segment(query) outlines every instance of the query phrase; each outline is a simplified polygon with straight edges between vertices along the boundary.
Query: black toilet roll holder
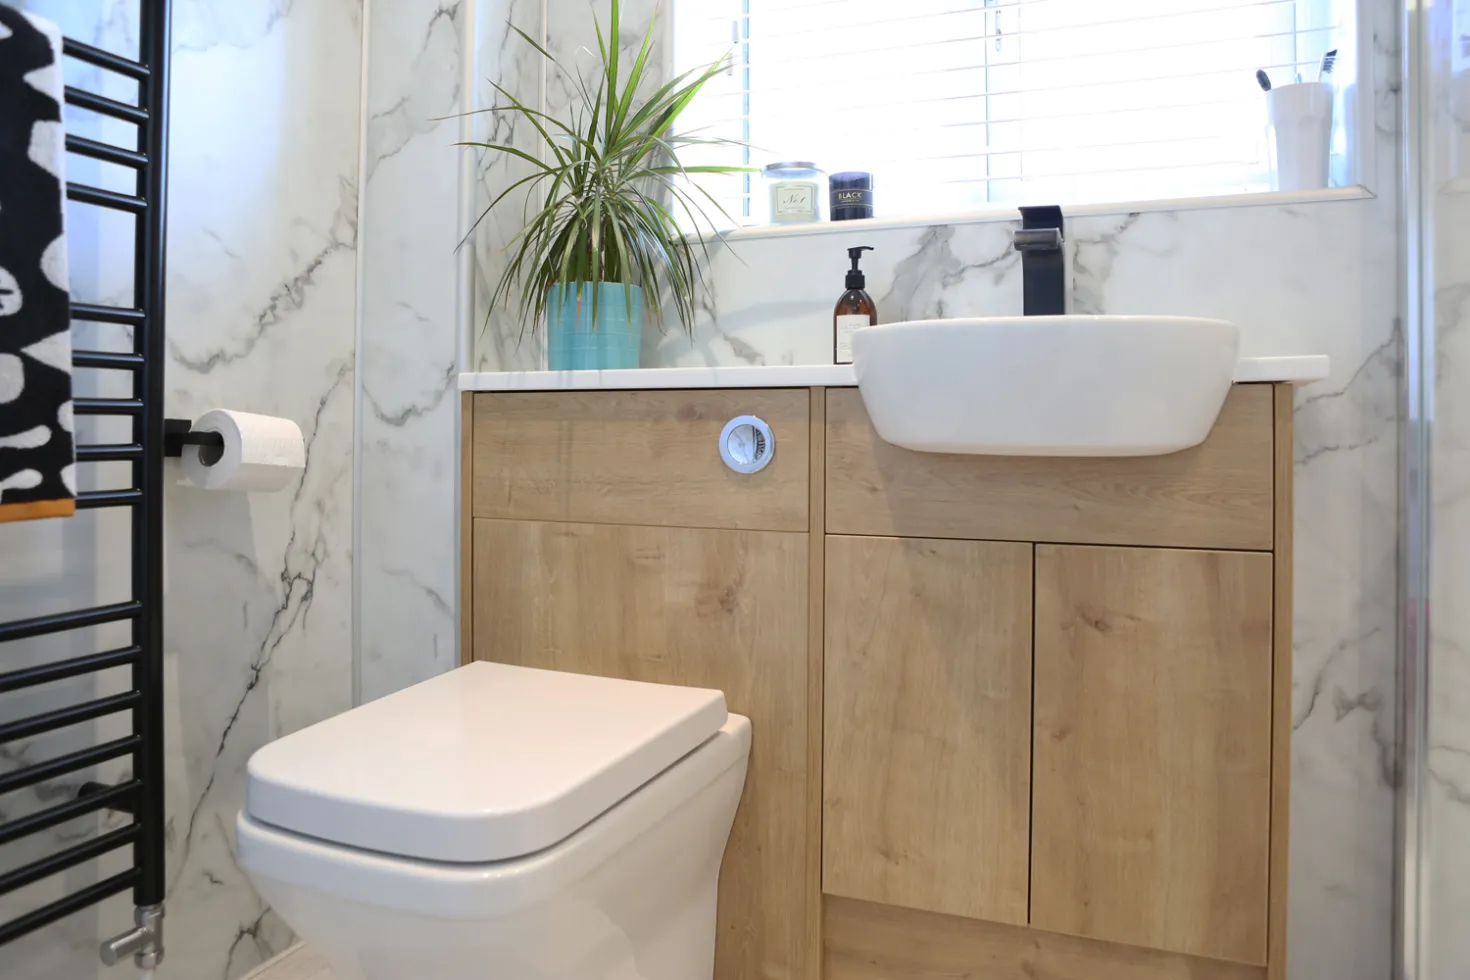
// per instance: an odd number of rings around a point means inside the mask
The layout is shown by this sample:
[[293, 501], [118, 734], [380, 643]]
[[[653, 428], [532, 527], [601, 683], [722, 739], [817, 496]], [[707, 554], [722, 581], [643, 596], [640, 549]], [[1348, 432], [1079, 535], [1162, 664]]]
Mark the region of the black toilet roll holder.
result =
[[185, 446], [192, 445], [201, 447], [201, 454], [207, 462], [209, 454], [203, 454], [203, 450], [212, 450], [216, 457], [224, 448], [224, 438], [220, 433], [208, 430], [193, 430], [191, 421], [187, 419], [166, 418], [165, 422], [164, 443], [164, 457], [181, 457]]

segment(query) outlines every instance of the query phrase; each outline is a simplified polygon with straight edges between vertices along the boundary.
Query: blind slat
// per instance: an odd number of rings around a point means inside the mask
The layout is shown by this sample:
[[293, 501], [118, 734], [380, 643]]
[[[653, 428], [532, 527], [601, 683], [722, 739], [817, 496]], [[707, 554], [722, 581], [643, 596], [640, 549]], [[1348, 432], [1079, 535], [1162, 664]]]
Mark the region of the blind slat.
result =
[[[723, 14], [695, 15], [688, 18], [692, 22], [701, 21], [728, 26], [732, 20], [756, 22], [768, 19], [777, 22], [782, 18], [814, 9], [852, 8], [852, 0], [817, 0], [817, 2], [774, 5], [763, 11], [756, 10], [744, 11], [731, 4]], [[972, 4], [957, 4], [953, 10], [941, 10], [931, 14], [858, 22], [862, 25], [898, 22], [927, 17], [966, 13], [1021, 12], [1021, 8], [1035, 8], [1076, 0], [1003, 0], [994, 4], [976, 7]], [[1254, 9], [1267, 9], [1297, 4], [1300, 0], [1254, 0], [1245, 4], [1191, 8], [1141, 15], [1110, 18], [1089, 22], [1085, 26], [1151, 19], [1166, 16], [1182, 16], [1207, 13], [1223, 10]], [[702, 8], [709, 5], [696, 0], [684, 0], [678, 5], [681, 10], [693, 3]]]
[[[1270, 12], [1273, 7], [1285, 12], [1299, 0], [1258, 0], [1246, 7], [1239, 4], [1126, 17], [1106, 18], [1084, 22], [989, 32], [945, 40], [964, 41], [1005, 40], [1040, 36], [1057, 32], [1087, 30], [1133, 23], [1154, 22], [1165, 19], [1204, 18], [1216, 13], [1228, 13], [1249, 10]], [[740, 25], [759, 15], [738, 13], [708, 19], [713, 34], [722, 26], [725, 30], [723, 41], [727, 44], [740, 44], [752, 39], [766, 42], [831, 33], [834, 29], [832, 23], [788, 30], [775, 26], [762, 28], [756, 37], [750, 39], [738, 30]], [[967, 17], [983, 19], [1003, 8], [966, 6], [932, 13], [894, 17], [866, 21], [842, 20], [841, 29], [872, 28], [895, 24], [905, 24], [954, 17]], [[736, 26], [735, 37], [731, 37], [729, 32], [732, 24]], [[1302, 30], [1322, 30], [1328, 28], [1307, 28]], [[780, 23], [772, 17], [772, 24]]]
[[[928, 125], [914, 126], [899, 130], [885, 130], [885, 136], [891, 138], [897, 133], [924, 131], [934, 131], [1029, 122], [1053, 122], [1113, 115], [1163, 113], [1192, 109], [1216, 109], [1228, 106], [1250, 106], [1258, 103], [1259, 99], [1253, 97], [1192, 102], [1181, 102], [1144, 106], [1128, 106], [1084, 112], [1043, 113], [954, 120]], [[700, 122], [701, 130], [715, 130], [740, 125], [750, 118], [746, 115], [733, 115]], [[862, 111], [873, 111], [877, 109], [913, 107], [920, 103], [889, 103], [885, 104], [865, 104]], [[983, 94], [969, 98], [985, 98]]]
[[[1144, 140], [1116, 140], [1097, 143], [1070, 143], [999, 145], [991, 150], [975, 150], [971, 156], [982, 156], [986, 154], [1015, 153], [1055, 150], [1090, 150], [1103, 147], [1121, 147], [1125, 145], [1146, 145], [1152, 143], [1173, 143], [1184, 140], [1218, 140], [1223, 137], [1219, 134], [1205, 134], [1188, 137], [1161, 137]], [[885, 131], [885, 140], [889, 143], [904, 143], [901, 137], [941, 129], [945, 131], [959, 131], [963, 129], [974, 129], [1040, 120], [1055, 122], [1072, 118], [1072, 116], [1051, 116], [1047, 118], [1023, 118], [1017, 117], [1009, 119], [981, 119], [974, 122], [959, 122], [943, 123], [935, 128], [921, 126], [895, 131]], [[1195, 106], [1177, 106], [1176, 109], [1191, 109]], [[929, 159], [929, 157], [907, 157], [903, 159]], [[1141, 112], [1141, 110], [1119, 110], [1119, 112]], [[875, 162], [876, 157], [868, 156], [869, 163]]]
[[[995, 69], [1011, 66], [1029, 66], [1057, 62], [1073, 63], [1087, 59], [1107, 59], [1127, 55], [1141, 55], [1204, 46], [1222, 46], [1254, 41], [1269, 41], [1275, 39], [1298, 38], [1310, 33], [1338, 31], [1336, 24], [1316, 28], [1211, 38], [1127, 48], [1118, 48], [1087, 54], [1071, 54], [1029, 57], [1019, 54], [966, 67]], [[865, 49], [843, 50], [777, 57], [763, 57], [751, 65], [753, 69], [766, 69], [791, 65], [806, 65], [828, 59], [847, 59], [869, 55], [890, 55], [900, 52], [934, 51], [948, 46], [987, 40], [998, 36], [986, 35], [873, 47]], [[1310, 60], [1301, 63], [1315, 63], [1315, 58]], [[1025, 35], [1015, 35], [1023, 40]]]
[[[906, 105], [919, 105], [970, 99], [980, 99], [1048, 92], [1094, 89], [1100, 86], [1140, 84], [1219, 76], [1243, 76], [1248, 79], [1258, 67], [1268, 71], [1285, 68], [1297, 68], [1318, 64], [1316, 59], [1297, 62], [1281, 62], [1228, 68], [1202, 72], [1188, 72], [1113, 80], [1105, 80], [1044, 86], [1005, 88], [992, 91], [979, 90], [971, 92], [923, 99], [897, 100], [884, 103], [850, 103], [857, 108], [864, 109]], [[827, 88], [839, 89], [850, 88], [850, 83], [837, 78], [821, 86], [755, 86], [724, 93], [715, 93], [705, 96], [702, 101], [709, 103], [717, 100], [742, 98], [747, 95], [780, 95], [801, 92], [809, 93]], [[940, 69], [919, 73], [911, 73], [908, 77], [952, 74], [956, 72], [985, 70], [983, 65], [952, 69]]]

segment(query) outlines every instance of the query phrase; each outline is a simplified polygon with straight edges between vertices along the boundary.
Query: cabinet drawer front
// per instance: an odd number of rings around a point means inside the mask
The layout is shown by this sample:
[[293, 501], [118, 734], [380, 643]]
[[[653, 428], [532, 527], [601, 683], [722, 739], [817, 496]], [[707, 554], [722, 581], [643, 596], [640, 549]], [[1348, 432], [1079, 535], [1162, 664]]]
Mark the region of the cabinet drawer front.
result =
[[[810, 395], [804, 390], [744, 390], [480, 393], [475, 395], [473, 445], [473, 517], [764, 530], [804, 531], [808, 528], [809, 433]], [[757, 415], [771, 426], [775, 444], [771, 463], [755, 474], [736, 474], [721, 459], [718, 440], [726, 423], [740, 415]]]
[[1031, 924], [1040, 929], [1251, 964], [1266, 962], [1271, 759], [1273, 559], [1264, 553], [1042, 546], [1036, 550], [1034, 769]]
[[883, 442], [872, 427], [857, 390], [845, 389], [828, 392], [827, 471], [827, 528], [830, 533], [1255, 550], [1271, 550], [1273, 543], [1273, 402], [1271, 385], [1236, 385], [1207, 441], [1197, 448], [1165, 456], [1124, 458], [1048, 458], [950, 455], [912, 452]]

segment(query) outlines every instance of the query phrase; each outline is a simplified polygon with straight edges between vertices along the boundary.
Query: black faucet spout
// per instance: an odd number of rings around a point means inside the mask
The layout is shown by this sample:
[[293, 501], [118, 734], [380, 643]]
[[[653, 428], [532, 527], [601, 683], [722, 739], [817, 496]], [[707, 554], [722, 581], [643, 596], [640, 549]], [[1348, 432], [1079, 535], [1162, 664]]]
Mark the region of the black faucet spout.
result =
[[1024, 314], [1028, 316], [1064, 315], [1066, 311], [1065, 259], [1062, 247], [1064, 239], [1062, 210], [1057, 206], [1020, 207], [1023, 220], [1023, 228], [1014, 233], [1013, 244], [1022, 257], [1023, 274]]

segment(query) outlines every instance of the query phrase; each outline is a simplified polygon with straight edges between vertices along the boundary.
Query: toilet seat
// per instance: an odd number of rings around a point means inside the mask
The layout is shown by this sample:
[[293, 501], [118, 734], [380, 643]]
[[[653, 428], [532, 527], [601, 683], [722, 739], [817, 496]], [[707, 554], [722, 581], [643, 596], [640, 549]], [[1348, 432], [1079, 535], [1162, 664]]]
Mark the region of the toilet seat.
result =
[[564, 842], [719, 732], [729, 719], [722, 692], [475, 662], [282, 738], [256, 752], [249, 762], [244, 828], [272, 829], [293, 838], [314, 838], [350, 852], [371, 852], [416, 861], [487, 865], [533, 854]]
[[503, 916], [544, 901], [575, 882], [732, 768], [744, 765], [751, 741], [751, 722], [739, 715], [729, 715], [724, 725], [690, 753], [567, 838], [536, 853], [505, 861], [478, 863], [436, 862], [365, 850], [305, 836], [265, 824], [243, 810], [237, 818], [238, 859], [243, 867], [293, 884], [308, 887], [354, 902], [446, 919], [487, 919]]

